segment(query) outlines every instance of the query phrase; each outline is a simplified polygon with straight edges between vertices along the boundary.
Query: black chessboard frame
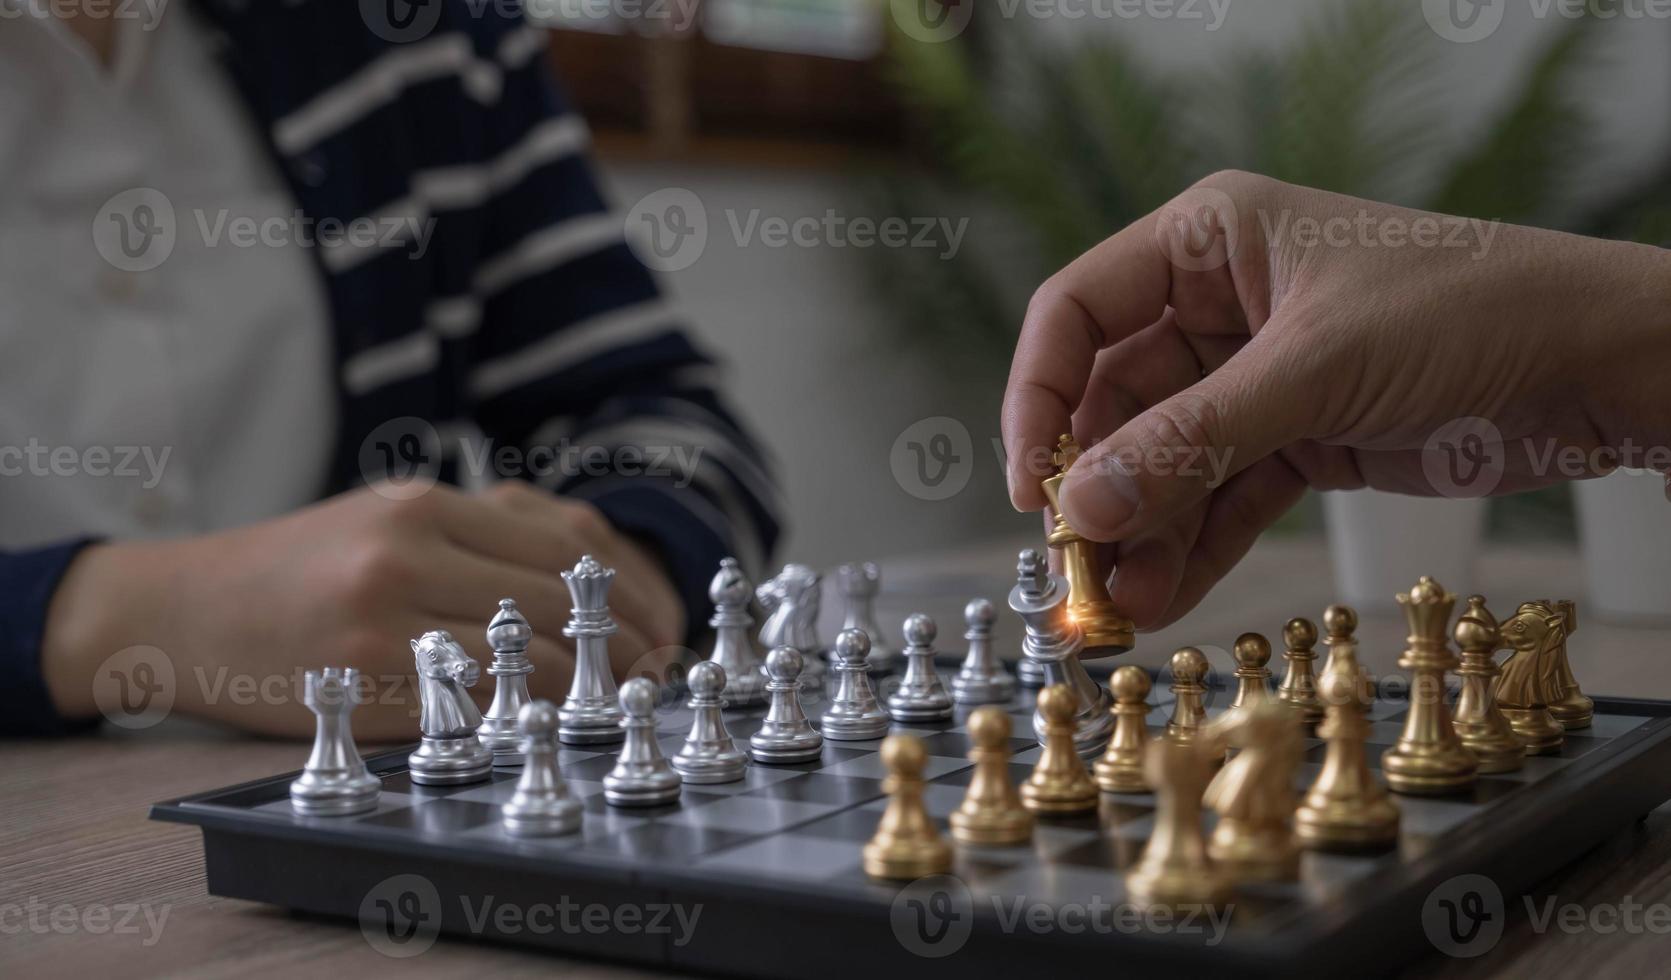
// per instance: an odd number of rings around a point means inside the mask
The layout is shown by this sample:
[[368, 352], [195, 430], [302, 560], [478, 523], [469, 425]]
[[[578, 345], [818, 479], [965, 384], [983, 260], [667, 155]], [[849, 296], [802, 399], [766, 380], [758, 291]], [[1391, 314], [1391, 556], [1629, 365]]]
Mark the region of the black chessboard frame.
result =
[[[958, 848], [953, 874], [969, 889], [967, 938], [934, 947], [926, 960], [896, 934], [902, 885], [871, 881], [859, 869], [859, 852], [885, 804], [876, 742], [827, 743], [823, 760], [794, 767], [752, 766], [745, 782], [713, 787], [687, 786], [679, 805], [634, 813], [604, 805], [599, 782], [613, 760], [609, 753], [563, 749], [564, 774], [587, 806], [581, 834], [527, 842], [498, 829], [498, 806], [514, 788], [515, 771], [496, 771], [491, 782], [447, 789], [414, 787], [406, 776], [406, 748], [367, 759], [386, 787], [376, 813], [352, 818], [302, 818], [288, 810], [290, 773], [157, 805], [151, 817], [202, 828], [208, 892], [326, 916], [359, 918], [368, 894], [392, 876], [416, 873], [444, 897], [437, 916], [439, 931], [687, 972], [765, 977], [846, 980], [950, 971], [967, 980], [1116, 970], [1125, 976], [1374, 976], [1434, 950], [1423, 928], [1423, 908], [1435, 888], [1455, 876], [1480, 873], [1496, 882], [1511, 913], [1528, 889], [1671, 798], [1671, 702], [1597, 697], [1594, 729], [1572, 733], [1561, 757], [1531, 757], [1525, 773], [1483, 777], [1472, 795], [1453, 800], [1398, 797], [1405, 829], [1399, 850], [1362, 857], [1306, 854], [1300, 882], [1239, 893], [1228, 931], [1213, 945], [1200, 933], [1030, 931], [1007, 924], [999, 903], [1124, 903], [1120, 869], [1135, 860], [1146, 836], [1152, 796], [1104, 796], [1099, 815], [1042, 821], [1033, 844], [1017, 848]], [[608, 906], [701, 905], [700, 917], [683, 945], [673, 931], [660, 934], [512, 929], [467, 913], [490, 896], [496, 907], [526, 908], [559, 901]], [[942, 827], [969, 780], [961, 713], [958, 723], [909, 730], [924, 736], [930, 755], [927, 803]], [[1038, 750], [1030, 737], [1031, 695], [1009, 706], [1015, 725], [1013, 778], [1023, 778]], [[1405, 705], [1381, 700], [1372, 710], [1371, 764], [1396, 737]], [[659, 716], [658, 738], [675, 751], [690, 715], [672, 707]], [[739, 741], [757, 729], [762, 710], [727, 714]], [[1309, 738], [1302, 784], [1320, 768], [1322, 744]], [[1170, 708], [1164, 695], [1148, 721], [1159, 724]]]

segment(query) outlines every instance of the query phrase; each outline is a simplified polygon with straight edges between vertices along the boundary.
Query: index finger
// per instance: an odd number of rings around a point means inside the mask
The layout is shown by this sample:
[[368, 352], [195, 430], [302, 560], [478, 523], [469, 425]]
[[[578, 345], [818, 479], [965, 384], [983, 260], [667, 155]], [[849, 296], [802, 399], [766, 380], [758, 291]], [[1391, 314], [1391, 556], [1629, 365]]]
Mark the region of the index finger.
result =
[[1172, 265], [1156, 237], [1156, 223], [1166, 216], [1170, 204], [1096, 245], [1042, 285], [1029, 305], [1018, 341], [1006, 390], [1001, 422], [1011, 502], [1019, 510], [1038, 510], [1047, 504], [1039, 483], [1048, 472], [1037, 472], [1041, 451], [1047, 460], [1059, 434], [1071, 432], [1071, 416], [1082, 400], [1098, 352], [1163, 317], [1172, 288]]

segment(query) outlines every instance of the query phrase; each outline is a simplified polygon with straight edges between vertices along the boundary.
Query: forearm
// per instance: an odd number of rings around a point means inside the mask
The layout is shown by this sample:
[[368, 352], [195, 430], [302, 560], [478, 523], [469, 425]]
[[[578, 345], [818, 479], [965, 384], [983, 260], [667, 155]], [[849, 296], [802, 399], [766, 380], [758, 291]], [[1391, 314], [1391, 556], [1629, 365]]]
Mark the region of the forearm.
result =
[[[1640, 244], [1592, 241], [1586, 252], [1597, 286], [1575, 327], [1583, 331], [1577, 342], [1583, 402], [1602, 444], [1614, 448], [1631, 447], [1645, 458], [1652, 450], [1661, 458], [1671, 453], [1671, 361], [1671, 251]], [[1655, 458], [1621, 459], [1626, 466], [1666, 468], [1671, 459]]]

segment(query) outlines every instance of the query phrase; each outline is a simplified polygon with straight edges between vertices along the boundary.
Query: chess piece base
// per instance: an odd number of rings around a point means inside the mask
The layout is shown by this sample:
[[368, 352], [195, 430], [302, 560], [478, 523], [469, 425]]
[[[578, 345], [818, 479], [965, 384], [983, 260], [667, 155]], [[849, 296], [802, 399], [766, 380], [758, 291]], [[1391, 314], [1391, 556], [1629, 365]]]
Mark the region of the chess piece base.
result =
[[457, 738], [422, 738], [419, 747], [408, 757], [409, 775], [412, 782], [419, 785], [455, 785], [482, 781], [489, 777], [493, 764], [493, 754], [472, 734]]
[[505, 830], [514, 836], [525, 837], [559, 836], [580, 830], [584, 806], [580, 800], [571, 797], [548, 803], [529, 804], [514, 797], [503, 809], [502, 824]]
[[684, 783], [708, 785], [734, 782], [743, 779], [746, 773], [747, 757], [741, 750], [733, 749], [729, 752], [698, 755], [688, 755], [682, 751], [670, 759], [670, 764], [679, 775]]
[[291, 784], [290, 797], [293, 810], [298, 814], [306, 816], [342, 816], [363, 813], [375, 809], [381, 793], [381, 780], [365, 771], [355, 776], [345, 773], [305, 773]]
[[613, 782], [612, 777], [606, 776], [604, 780], [604, 795], [606, 803], [619, 807], [650, 807], [676, 803], [680, 795], [681, 782], [676, 773], [670, 778], [658, 779], [647, 785], [622, 786]]
[[748, 754], [757, 763], [772, 765], [786, 765], [817, 761], [822, 756], [822, 739], [817, 742], [794, 746], [774, 745], [766, 746], [750, 743]]
[[911, 880], [930, 875], [947, 873], [950, 869], [952, 854], [950, 846], [943, 840], [936, 838], [928, 841], [906, 843], [897, 841], [872, 841], [863, 848], [863, 863], [868, 876], [889, 880]]
[[955, 675], [950, 682], [951, 695], [954, 702], [961, 705], [1001, 704], [1006, 703], [1013, 699], [1016, 685], [1014, 680], [1006, 675], [989, 678], [967, 678], [961, 675]]
[[1035, 814], [1052, 815], [1074, 814], [1097, 810], [1098, 801], [1096, 785], [1087, 778], [1069, 782], [1064, 785], [1042, 786], [1029, 780], [1021, 785], [1020, 792], [1024, 808]]
[[941, 722], [951, 720], [954, 714], [954, 707], [949, 701], [943, 706], [914, 706], [900, 702], [897, 698], [890, 698], [888, 712], [892, 719], [904, 722]]
[[1093, 777], [1100, 791], [1107, 793], [1138, 794], [1152, 792], [1142, 775], [1142, 762], [1139, 754], [1129, 758], [1110, 759], [1106, 757], [1098, 760], [1093, 767]]
[[1548, 708], [1549, 712], [1564, 730], [1581, 730], [1591, 726], [1593, 719], [1593, 700], [1577, 692], [1571, 692], [1562, 701], [1550, 704]]
[[1131, 650], [1135, 643], [1134, 626], [1132, 622], [1119, 614], [1110, 602], [1094, 601], [1069, 604], [1069, 614], [1080, 627], [1084, 635], [1084, 649], [1079, 655], [1081, 659], [1098, 659]]
[[1398, 808], [1389, 800], [1381, 798], [1367, 805], [1351, 804], [1340, 801], [1304, 802], [1296, 812], [1294, 824], [1295, 836], [1302, 847], [1319, 850], [1349, 852], [1379, 849], [1390, 846], [1397, 841], [1400, 818]]
[[613, 698], [605, 705], [590, 705], [567, 703], [559, 710], [559, 741], [566, 745], [590, 745], [619, 743], [625, 740], [625, 732], [621, 727], [623, 714]]
[[1510, 731], [1462, 731], [1459, 726], [1458, 734], [1463, 744], [1478, 760], [1477, 773], [1490, 774], [1515, 771], [1523, 768], [1527, 755], [1526, 744]]
[[1208, 854], [1222, 872], [1240, 881], [1286, 881], [1297, 877], [1299, 850], [1293, 834], [1288, 825], [1255, 827], [1244, 821], [1221, 816], [1209, 841]]
[[1233, 894], [1230, 881], [1215, 868], [1185, 869], [1166, 868], [1147, 870], [1140, 867], [1127, 876], [1125, 883], [1126, 892], [1131, 901], [1138, 906], [1217, 905], [1227, 902]]
[[1500, 710], [1508, 720], [1513, 731], [1525, 742], [1527, 755], [1541, 755], [1558, 753], [1564, 745], [1564, 729], [1546, 709], [1504, 708]]
[[1020, 811], [985, 811], [973, 813], [960, 809], [952, 813], [949, 818], [951, 834], [955, 840], [965, 844], [989, 846], [1003, 846], [1024, 843], [1032, 838], [1033, 822], [1030, 814], [1024, 809]]
[[878, 709], [874, 714], [859, 715], [848, 717], [834, 717], [828, 712], [820, 719], [820, 731], [825, 739], [837, 741], [864, 741], [882, 738], [888, 733], [891, 723], [890, 715]]
[[1283, 697], [1283, 693], [1279, 690], [1277, 694], [1277, 699], [1293, 708], [1308, 732], [1312, 732], [1325, 716], [1325, 710], [1320, 700], [1306, 700]]
[[1467, 791], [1473, 786], [1478, 772], [1477, 759], [1458, 742], [1454, 745], [1430, 748], [1424, 747], [1413, 753], [1401, 743], [1383, 753], [1381, 766], [1389, 788], [1396, 792], [1412, 795], [1445, 795]]

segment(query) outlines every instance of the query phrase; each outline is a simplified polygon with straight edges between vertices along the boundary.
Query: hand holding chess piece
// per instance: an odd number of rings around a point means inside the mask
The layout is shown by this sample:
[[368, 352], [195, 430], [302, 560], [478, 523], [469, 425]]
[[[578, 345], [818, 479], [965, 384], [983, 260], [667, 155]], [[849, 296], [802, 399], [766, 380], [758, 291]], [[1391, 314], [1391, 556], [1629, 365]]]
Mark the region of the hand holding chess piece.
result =
[[1082, 455], [1081, 447], [1071, 434], [1060, 435], [1052, 461], [1056, 472], [1041, 483], [1054, 516], [1046, 544], [1061, 555], [1061, 568], [1069, 586], [1068, 613], [1083, 631], [1086, 650], [1100, 650], [1099, 656], [1128, 651], [1134, 644], [1134, 625], [1116, 609], [1109, 594], [1106, 575], [1099, 573], [1095, 559], [1095, 546], [1077, 533], [1062, 514], [1059, 497], [1060, 488], [1068, 472]]

